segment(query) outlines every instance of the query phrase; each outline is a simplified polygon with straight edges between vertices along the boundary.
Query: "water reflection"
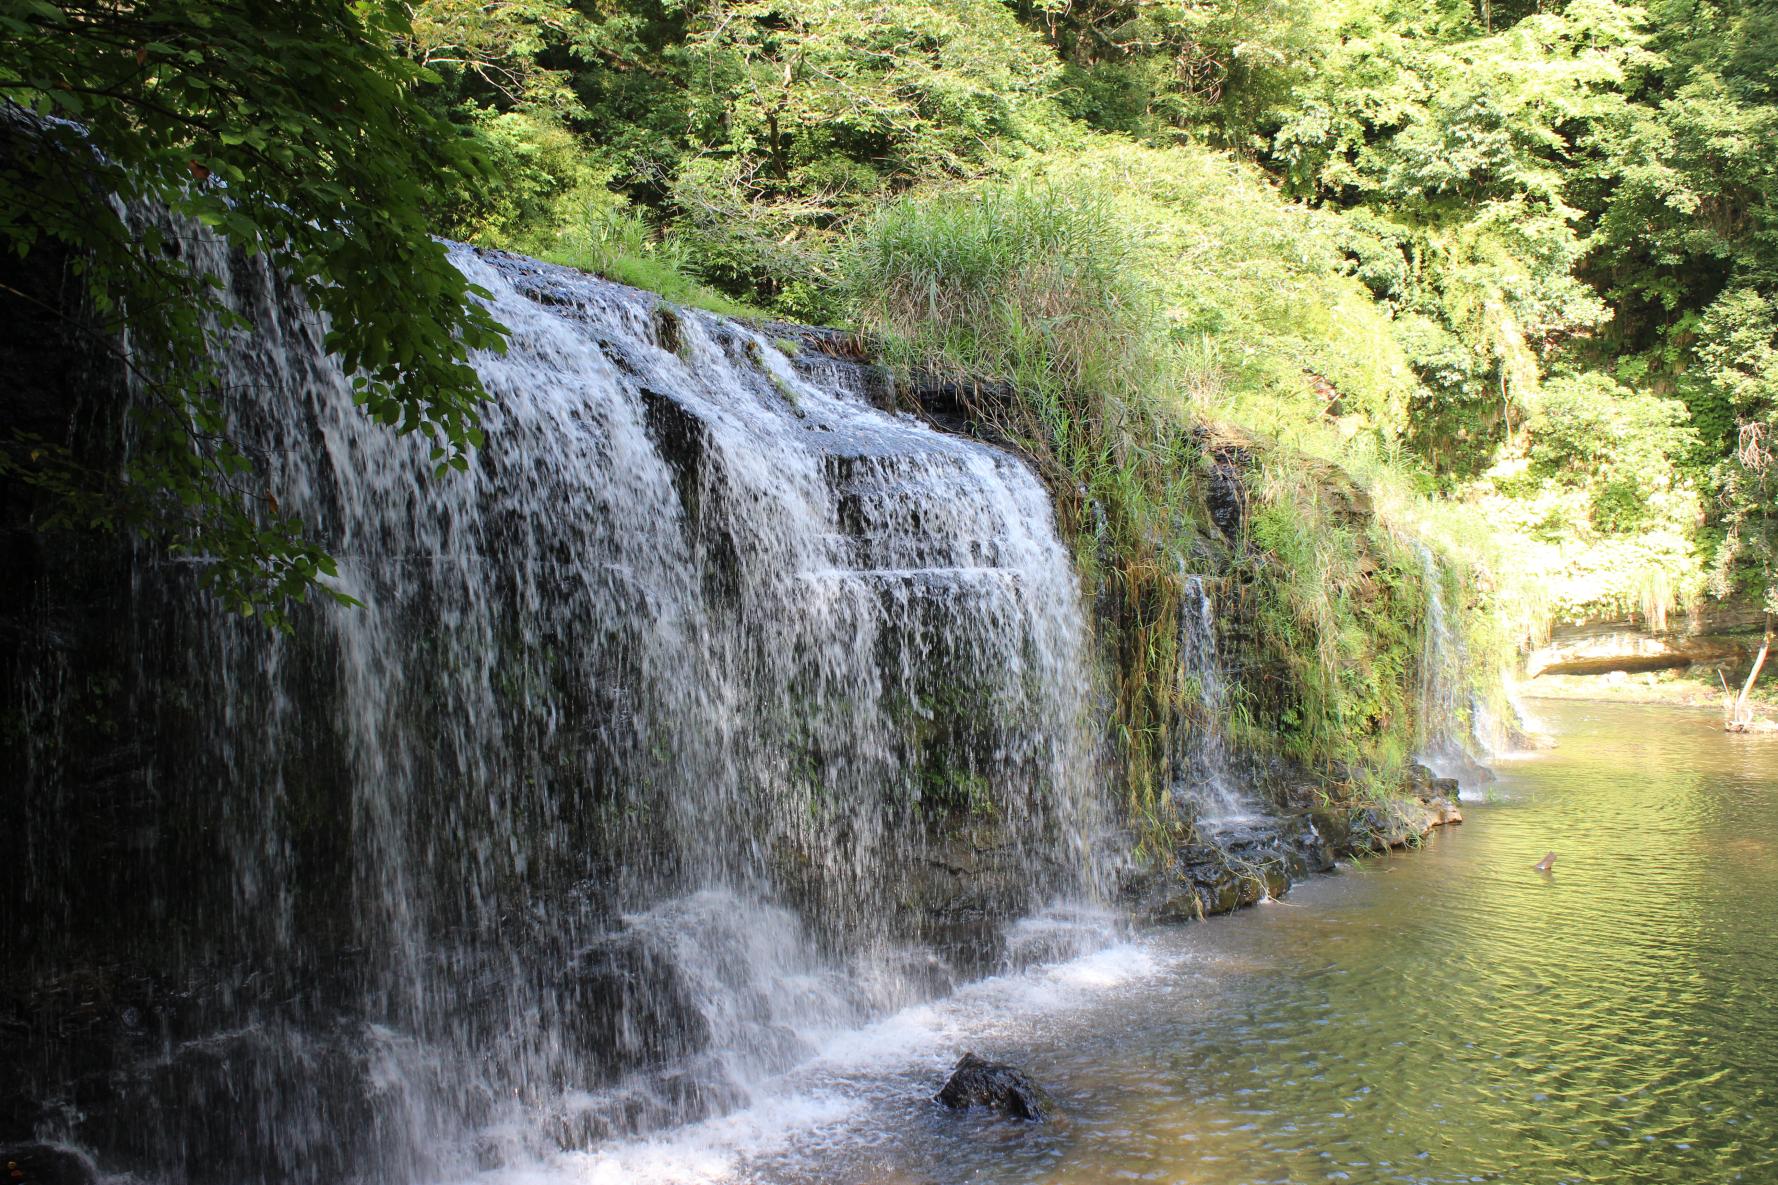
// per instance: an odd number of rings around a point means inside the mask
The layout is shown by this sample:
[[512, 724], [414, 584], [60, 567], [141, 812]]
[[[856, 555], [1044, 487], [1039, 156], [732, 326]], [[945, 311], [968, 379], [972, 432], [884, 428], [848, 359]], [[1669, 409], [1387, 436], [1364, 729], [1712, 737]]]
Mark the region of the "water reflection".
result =
[[[920, 1104], [917, 1073], [874, 1084], [884, 1103], [789, 1155], [755, 1162], [749, 1179], [776, 1182], [945, 1183], [1162, 1181], [1214, 1185], [1321, 1182], [1694, 1183], [1778, 1180], [1778, 749], [1769, 739], [1725, 737], [1712, 715], [1633, 705], [1549, 705], [1562, 747], [1536, 760], [1507, 766], [1498, 793], [1422, 852], [1386, 858], [1300, 888], [1288, 902], [1153, 936], [1151, 950], [1178, 967], [980, 1051], [1018, 1060], [1054, 1089], [1070, 1117], [1056, 1128], [1028, 1129], [941, 1114]], [[1530, 867], [1552, 848], [1560, 858], [1548, 876]]]

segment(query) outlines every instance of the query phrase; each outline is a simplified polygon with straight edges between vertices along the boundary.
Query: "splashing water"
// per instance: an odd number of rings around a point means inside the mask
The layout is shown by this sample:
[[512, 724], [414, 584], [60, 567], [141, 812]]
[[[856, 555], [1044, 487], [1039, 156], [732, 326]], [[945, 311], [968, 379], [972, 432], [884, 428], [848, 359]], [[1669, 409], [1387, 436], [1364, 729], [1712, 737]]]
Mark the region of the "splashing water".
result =
[[1442, 776], [1452, 777], [1466, 784], [1491, 780], [1492, 775], [1478, 762], [1478, 755], [1500, 754], [1508, 749], [1506, 729], [1474, 685], [1468, 651], [1461, 636], [1450, 627], [1445, 604], [1443, 572], [1430, 548], [1417, 543], [1426, 593], [1425, 617], [1420, 660], [1417, 730], [1420, 746], [1418, 760]]

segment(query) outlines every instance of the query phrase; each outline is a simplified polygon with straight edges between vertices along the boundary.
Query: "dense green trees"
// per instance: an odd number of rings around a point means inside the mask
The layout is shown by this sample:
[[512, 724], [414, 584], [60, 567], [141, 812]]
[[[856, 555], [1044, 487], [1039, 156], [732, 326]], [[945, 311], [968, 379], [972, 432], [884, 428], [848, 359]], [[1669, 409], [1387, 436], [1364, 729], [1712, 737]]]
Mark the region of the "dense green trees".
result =
[[[1465, 19], [1439, 21], [1432, 6], [1385, 4], [1346, 18], [1339, 41], [1270, 113], [1257, 118], [1258, 154], [1302, 198], [1344, 210], [1350, 224], [1396, 250], [1359, 247], [1356, 272], [1381, 299], [1437, 327], [1412, 349], [1424, 390], [1413, 428], [1423, 456], [1442, 468], [1528, 458], [1533, 473], [1552, 476], [1551, 454], [1562, 450], [1569, 483], [1592, 491], [1581, 520], [1564, 524], [1572, 539], [1674, 532], [1695, 510], [1675, 488], [1694, 486], [1715, 527], [1718, 592], [1727, 592], [1736, 571], [1772, 596], [1767, 539], [1774, 509], [1763, 446], [1772, 422], [1774, 196], [1778, 186], [1778, 12], [1764, 4], [1574, 0], [1511, 20], [1495, 6], [1492, 31]], [[1583, 438], [1613, 442], [1615, 464], [1593, 468]], [[1661, 578], [1695, 580], [1695, 566], [1668, 550]]]
[[[1445, 495], [1488, 504], [1520, 559], [1553, 570], [1553, 604], [1570, 614], [1660, 604], [1701, 591], [1714, 557], [1719, 593], [1741, 580], [1769, 587], [1767, 440], [1772, 429], [1778, 114], [1778, 17], [1767, 4], [1590, 0], [1538, 5], [1447, 0], [1358, 0], [1329, 6], [1288, 0], [1046, 0], [805, 4], [797, 0], [717, 0], [699, 5], [562, 3], [478, 7], [532, 31], [499, 42], [528, 63], [500, 68], [523, 86], [459, 80], [459, 118], [541, 161], [566, 127], [605, 186], [550, 173], [580, 204], [544, 214], [570, 226], [594, 202], [629, 206], [631, 254], [651, 252], [737, 296], [788, 315], [832, 319], [853, 315], [839, 296], [849, 229], [894, 195], [989, 177], [1038, 177], [1115, 191], [1141, 232], [1137, 259], [1167, 303], [1178, 383], [1203, 408], [1335, 450], [1360, 447]], [[437, 23], [475, 29], [457, 3], [419, 5]], [[1601, 440], [1613, 442], [1611, 465], [1594, 464]]]

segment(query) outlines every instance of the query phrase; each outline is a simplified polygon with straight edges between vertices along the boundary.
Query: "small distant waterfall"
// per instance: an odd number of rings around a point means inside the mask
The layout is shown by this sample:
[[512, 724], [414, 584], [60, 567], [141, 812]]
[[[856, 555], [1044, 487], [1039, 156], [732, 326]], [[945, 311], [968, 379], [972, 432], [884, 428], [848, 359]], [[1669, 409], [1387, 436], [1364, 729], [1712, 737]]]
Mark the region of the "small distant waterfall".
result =
[[1497, 755], [1511, 748], [1506, 729], [1495, 712], [1481, 695], [1472, 692], [1469, 698], [1470, 720], [1469, 739], [1474, 752], [1484, 756]]
[[1479, 702], [1470, 688], [1468, 650], [1450, 625], [1444, 600], [1444, 575], [1432, 551], [1423, 544], [1417, 544], [1426, 594], [1425, 613], [1420, 660], [1417, 729], [1421, 747], [1419, 759], [1433, 769], [1454, 777], [1475, 769], [1475, 751], [1488, 751], [1480, 739], [1486, 716], [1475, 711]]
[[[108, 1066], [61, 1065], [46, 1046], [44, 1082], [108, 1081], [109, 1107], [51, 1098], [38, 1129], [95, 1146], [150, 1182], [422, 1181], [733, 1106], [827, 1031], [920, 996], [1035, 939], [996, 932], [997, 921], [1096, 901], [1096, 751], [1086, 699], [1092, 667], [1075, 575], [1041, 482], [1014, 456], [877, 409], [866, 370], [569, 270], [456, 246], [452, 256], [512, 332], [510, 351], [474, 360], [488, 390], [487, 444], [463, 475], [434, 479], [424, 444], [371, 424], [322, 347], [324, 326], [257, 262], [231, 258], [214, 238], [172, 226], [182, 250], [219, 276], [253, 332], [236, 334], [220, 362], [240, 439], [263, 463], [277, 500], [320, 532], [361, 609], [313, 608], [287, 639], [218, 611], [197, 592], [191, 564], [142, 563], [133, 617], [132, 709], [156, 747], [137, 791], [146, 821], [100, 885], [118, 918], [101, 952], [72, 945], [78, 896], [66, 886], [34, 901], [29, 955], [44, 966], [117, 965], [129, 1023]], [[17, 841], [45, 852], [72, 822], [46, 807]]]
[[1260, 810], [1243, 790], [1233, 769], [1226, 729], [1228, 706], [1226, 678], [1217, 649], [1215, 612], [1212, 599], [1200, 575], [1182, 576], [1179, 622], [1179, 649], [1181, 673], [1187, 686], [1195, 690], [1195, 708], [1176, 751], [1179, 790], [1194, 806], [1200, 827], [1249, 821]]

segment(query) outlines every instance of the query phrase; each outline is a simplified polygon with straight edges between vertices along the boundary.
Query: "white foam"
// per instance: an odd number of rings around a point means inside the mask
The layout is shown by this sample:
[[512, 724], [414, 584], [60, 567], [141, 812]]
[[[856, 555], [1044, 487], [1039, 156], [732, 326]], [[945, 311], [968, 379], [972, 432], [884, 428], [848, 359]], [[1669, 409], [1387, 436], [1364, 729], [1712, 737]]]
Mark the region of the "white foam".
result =
[[831, 1035], [819, 1047], [815, 1056], [756, 1092], [754, 1103], [732, 1113], [583, 1152], [562, 1153], [542, 1162], [514, 1166], [475, 1178], [475, 1185], [723, 1185], [736, 1180], [749, 1161], [781, 1153], [844, 1124], [886, 1093], [906, 1090], [895, 1076], [916, 1073], [933, 1079], [964, 1049], [982, 1045], [987, 1051], [1013, 1034], [1028, 1032], [1032, 1023], [1085, 1005], [1111, 991], [1156, 978], [1174, 967], [1183, 956], [1137, 941], [1112, 945], [1068, 960], [975, 981], [942, 1000], [909, 1007], [861, 1027]]
[[774, 1097], [738, 1112], [709, 1119], [655, 1136], [588, 1152], [563, 1154], [544, 1174], [514, 1178], [510, 1185], [558, 1185], [567, 1181], [580, 1185], [709, 1185], [729, 1180], [743, 1160], [779, 1150], [800, 1135], [843, 1121], [863, 1102], [821, 1092]]

